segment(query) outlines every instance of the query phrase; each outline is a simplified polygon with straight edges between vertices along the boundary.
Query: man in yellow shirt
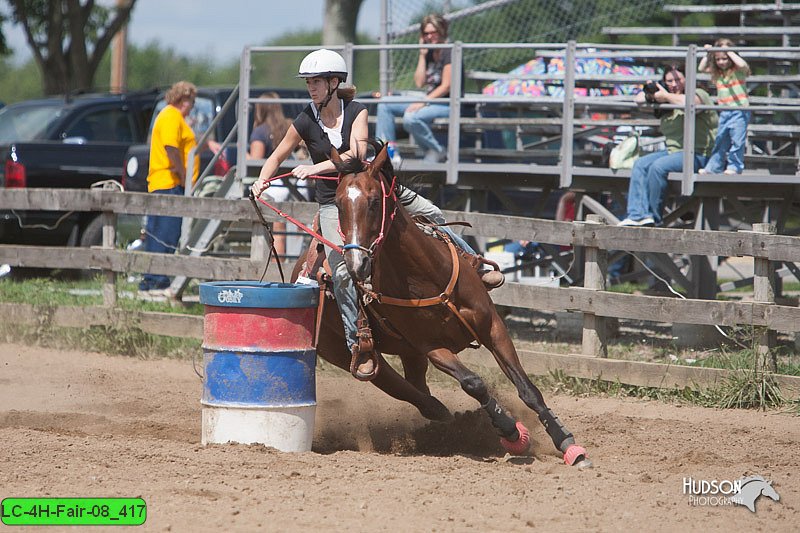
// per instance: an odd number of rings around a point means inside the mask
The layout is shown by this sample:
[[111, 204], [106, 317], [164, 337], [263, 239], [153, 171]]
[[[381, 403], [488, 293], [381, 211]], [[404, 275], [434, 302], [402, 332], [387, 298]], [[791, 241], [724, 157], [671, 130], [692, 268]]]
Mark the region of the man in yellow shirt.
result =
[[[168, 105], [157, 115], [152, 132], [148, 180], [148, 192], [160, 194], [184, 195], [188, 157], [190, 152], [196, 145], [195, 134], [185, 119], [193, 108], [197, 94], [196, 86], [186, 81], [179, 81], [172, 86], [164, 97]], [[178, 217], [148, 215], [146, 226], [145, 251], [155, 253], [174, 253], [180, 239], [182, 218]], [[166, 289], [171, 284], [168, 276], [147, 273], [139, 284], [139, 290], [146, 291]], [[199, 171], [199, 157], [196, 155], [192, 184], [197, 179]]]

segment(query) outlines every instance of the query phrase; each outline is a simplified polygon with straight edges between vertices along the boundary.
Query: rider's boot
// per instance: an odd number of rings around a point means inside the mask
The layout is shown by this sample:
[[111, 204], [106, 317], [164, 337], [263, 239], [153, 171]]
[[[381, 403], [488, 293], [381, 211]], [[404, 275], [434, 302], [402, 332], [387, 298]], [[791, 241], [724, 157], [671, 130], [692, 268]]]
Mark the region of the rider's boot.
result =
[[351, 346], [351, 366], [350, 371], [353, 376], [362, 381], [370, 381], [376, 377], [380, 369], [378, 355], [374, 348], [374, 342], [368, 320], [365, 313], [361, 311], [356, 322], [357, 330], [357, 343]]
[[468, 258], [470, 262], [477, 271], [486, 289], [490, 291], [503, 285], [505, 281], [505, 277], [495, 262], [490, 262], [481, 256], [459, 235], [446, 225], [443, 225], [438, 228], [449, 236], [452, 241]]
[[505, 276], [501, 271], [492, 269], [480, 269], [478, 273], [483, 283], [487, 290], [491, 290], [499, 287], [503, 285], [505, 281]]
[[361, 381], [370, 381], [376, 377], [379, 369], [377, 355], [374, 349], [363, 351], [359, 350], [358, 345], [351, 346], [351, 366], [350, 370], [352, 375], [357, 379]]

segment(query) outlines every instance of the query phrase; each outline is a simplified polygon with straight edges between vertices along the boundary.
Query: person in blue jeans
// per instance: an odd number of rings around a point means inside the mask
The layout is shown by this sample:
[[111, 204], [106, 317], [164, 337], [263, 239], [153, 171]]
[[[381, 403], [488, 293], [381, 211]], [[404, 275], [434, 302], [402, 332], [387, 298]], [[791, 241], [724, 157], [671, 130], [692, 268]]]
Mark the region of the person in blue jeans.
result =
[[[618, 224], [625, 226], [649, 226], [660, 224], [662, 220], [662, 210], [669, 172], [683, 172], [683, 150], [684, 144], [683, 133], [685, 113], [683, 109], [661, 110], [656, 107], [656, 116], [660, 118], [661, 133], [665, 136], [667, 149], [643, 156], [635, 162], [631, 174], [628, 193], [626, 218]], [[660, 84], [655, 84], [657, 90], [653, 92], [641, 91], [634, 97], [634, 101], [640, 105], [647, 103], [681, 105], [685, 105], [685, 78], [682, 65], [673, 64], [666, 67]], [[695, 126], [695, 142], [694, 171], [704, 167], [713, 148], [717, 125], [717, 114], [712, 110], [703, 110], [696, 113]], [[707, 92], [697, 88], [695, 99], [696, 104], [713, 105]]]
[[[183, 195], [186, 185], [187, 159], [191, 151], [196, 145], [196, 136], [186, 120], [194, 105], [198, 89], [188, 81], [179, 81], [168, 90], [165, 96], [166, 105], [159, 113], [154, 123], [151, 139], [151, 145], [148, 180], [148, 192], [156, 194]], [[178, 245], [181, 233], [182, 217], [155, 215], [148, 215], [145, 228], [146, 236], [144, 244], [146, 252], [174, 254]], [[139, 285], [139, 290], [144, 291], [163, 290], [170, 286], [170, 278], [164, 275], [146, 273]], [[188, 176], [191, 184], [197, 179], [199, 168], [199, 157], [195, 156], [194, 176]]]
[[[426, 152], [423, 160], [429, 162], [442, 162], [446, 160], [446, 151], [434, 134], [430, 125], [435, 119], [449, 117], [449, 105], [438, 103], [427, 103], [423, 101], [411, 103], [379, 103], [377, 110], [376, 137], [387, 143], [389, 154], [395, 166], [401, 162], [401, 158], [397, 150], [394, 118], [403, 116], [403, 127]], [[414, 76], [415, 85], [425, 91], [425, 99], [445, 98], [449, 96], [451, 85], [451, 49], [420, 49]], [[423, 17], [421, 24], [420, 44], [440, 44], [446, 42], [448, 29], [447, 21], [440, 14], [433, 14]]]
[[[750, 69], [746, 61], [733, 51], [725, 50], [707, 54], [701, 61], [698, 70], [702, 72], [710, 72], [717, 89], [717, 104], [721, 106], [733, 106], [739, 109], [727, 109], [719, 112], [719, 126], [714, 149], [705, 167], [698, 172], [702, 174], [723, 172], [728, 175], [741, 174], [744, 168], [744, 153], [747, 135], [747, 128], [752, 114], [747, 109], [749, 105], [746, 82], [746, 78], [750, 73]], [[714, 47], [728, 48], [735, 45], [730, 39], [722, 38], [714, 42]], [[713, 47], [710, 45], [705, 45], [705, 50]]]

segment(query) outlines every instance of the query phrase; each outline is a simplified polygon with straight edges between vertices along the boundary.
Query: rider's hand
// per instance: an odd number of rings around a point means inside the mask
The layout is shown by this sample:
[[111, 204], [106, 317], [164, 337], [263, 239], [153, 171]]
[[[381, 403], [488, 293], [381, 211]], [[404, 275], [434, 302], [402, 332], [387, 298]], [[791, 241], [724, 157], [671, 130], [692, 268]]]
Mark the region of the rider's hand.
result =
[[304, 179], [313, 174], [313, 165], [299, 165], [294, 168], [291, 172], [293, 176], [299, 179]]
[[252, 184], [251, 189], [253, 193], [255, 198], [259, 198], [262, 193], [269, 187], [270, 184], [266, 177], [261, 177]]

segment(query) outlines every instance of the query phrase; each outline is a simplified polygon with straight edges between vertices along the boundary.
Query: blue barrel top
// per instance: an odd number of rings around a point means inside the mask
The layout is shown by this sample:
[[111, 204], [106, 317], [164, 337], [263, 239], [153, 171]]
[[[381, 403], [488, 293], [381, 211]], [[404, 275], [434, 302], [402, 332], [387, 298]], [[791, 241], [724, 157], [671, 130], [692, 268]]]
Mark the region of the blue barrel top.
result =
[[228, 281], [200, 283], [200, 302], [205, 305], [218, 306], [256, 308], [300, 308], [315, 307], [318, 301], [319, 291], [317, 286], [286, 283], [245, 281]]

